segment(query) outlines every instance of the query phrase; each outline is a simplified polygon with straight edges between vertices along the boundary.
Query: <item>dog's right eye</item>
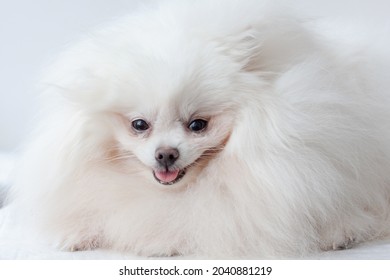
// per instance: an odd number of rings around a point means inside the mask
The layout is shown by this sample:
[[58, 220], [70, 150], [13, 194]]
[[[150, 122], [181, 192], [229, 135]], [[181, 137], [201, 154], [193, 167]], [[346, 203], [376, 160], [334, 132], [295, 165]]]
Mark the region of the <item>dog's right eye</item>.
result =
[[136, 131], [141, 132], [145, 131], [149, 129], [149, 125], [148, 124], [145, 120], [139, 119], [132, 121], [132, 126]]

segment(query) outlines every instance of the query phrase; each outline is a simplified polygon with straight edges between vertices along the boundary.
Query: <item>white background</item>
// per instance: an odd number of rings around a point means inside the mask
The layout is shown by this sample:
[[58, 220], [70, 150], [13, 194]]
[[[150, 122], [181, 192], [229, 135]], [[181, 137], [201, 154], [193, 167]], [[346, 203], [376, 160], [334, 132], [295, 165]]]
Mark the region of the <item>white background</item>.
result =
[[[75, 40], [95, 27], [114, 18], [131, 12], [141, 0], [32, 0], [0, 0], [0, 151], [11, 151], [16, 149], [30, 129], [33, 117], [37, 111], [36, 92], [34, 86], [39, 78], [40, 72], [43, 67], [47, 63], [70, 42]], [[363, 21], [384, 21], [390, 14], [390, 0], [295, 0], [294, 4], [314, 16], [321, 15], [329, 16], [358, 17]]]

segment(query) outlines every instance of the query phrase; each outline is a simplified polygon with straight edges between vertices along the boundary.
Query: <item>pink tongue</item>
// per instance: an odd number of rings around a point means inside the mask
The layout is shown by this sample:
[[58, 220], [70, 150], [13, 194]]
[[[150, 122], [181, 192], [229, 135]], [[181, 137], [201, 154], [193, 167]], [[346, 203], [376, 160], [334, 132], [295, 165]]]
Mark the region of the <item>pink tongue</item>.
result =
[[179, 170], [174, 170], [176, 171], [170, 171], [164, 172], [166, 171], [160, 172], [155, 171], [155, 175], [159, 180], [167, 183], [172, 181], [176, 179], [179, 173]]

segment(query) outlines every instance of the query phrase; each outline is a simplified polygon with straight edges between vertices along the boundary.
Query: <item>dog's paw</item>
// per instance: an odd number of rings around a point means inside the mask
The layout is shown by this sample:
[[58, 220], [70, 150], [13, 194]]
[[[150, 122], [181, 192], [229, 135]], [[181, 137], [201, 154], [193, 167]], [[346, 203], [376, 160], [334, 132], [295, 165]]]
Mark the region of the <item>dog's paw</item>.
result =
[[354, 245], [356, 243], [356, 239], [350, 236], [346, 236], [343, 242], [334, 242], [332, 245], [332, 249], [335, 250], [340, 250], [351, 249]]
[[84, 251], [93, 250], [99, 247], [99, 244], [97, 243], [93, 240], [92, 241], [88, 240], [87, 241], [83, 241], [77, 244], [72, 245], [69, 249], [71, 252], [80, 251]]
[[66, 242], [68, 244], [64, 244], [62, 247], [62, 250], [67, 251], [75, 252], [78, 251], [87, 251], [96, 249], [100, 247], [101, 247], [101, 241], [99, 237], [97, 236], [95, 236], [88, 239], [83, 240], [79, 242], [70, 243]]
[[345, 236], [344, 239], [339, 240], [331, 242], [332, 243], [323, 244], [321, 245], [321, 249], [325, 251], [336, 250], [341, 250], [350, 249], [357, 243], [355, 238], [351, 236]]

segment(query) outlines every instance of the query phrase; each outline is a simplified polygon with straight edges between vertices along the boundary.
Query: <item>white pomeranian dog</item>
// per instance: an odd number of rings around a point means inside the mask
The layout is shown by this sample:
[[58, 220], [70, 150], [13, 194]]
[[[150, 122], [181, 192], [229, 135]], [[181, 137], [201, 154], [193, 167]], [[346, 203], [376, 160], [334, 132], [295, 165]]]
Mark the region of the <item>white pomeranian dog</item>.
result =
[[[349, 37], [343, 42], [313, 22], [293, 17], [274, 1], [202, 0], [198, 1], [165, 1], [153, 8], [141, 10], [95, 33], [65, 52], [49, 70], [44, 83], [50, 113], [29, 146], [9, 200], [46, 240], [63, 250], [86, 250], [106, 248], [150, 256], [188, 255], [215, 258], [285, 258], [307, 256], [321, 250], [345, 248], [357, 243], [386, 236], [390, 230], [390, 73], [381, 42], [356, 43], [360, 40]], [[326, 31], [327, 35], [319, 35], [318, 30]]]

